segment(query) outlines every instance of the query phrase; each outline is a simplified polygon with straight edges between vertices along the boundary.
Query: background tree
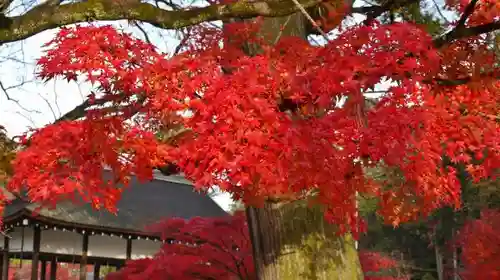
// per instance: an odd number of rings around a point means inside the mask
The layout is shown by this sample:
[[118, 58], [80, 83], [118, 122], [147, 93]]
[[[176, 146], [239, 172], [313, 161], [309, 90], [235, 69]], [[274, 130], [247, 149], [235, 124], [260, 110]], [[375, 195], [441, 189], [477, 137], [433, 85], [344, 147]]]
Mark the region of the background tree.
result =
[[10, 138], [9, 137], [4, 127], [0, 125], [0, 181], [3, 181], [8, 178], [9, 175], [12, 175], [13, 170], [12, 169], [11, 162], [15, 156], [16, 145], [15, 141]]
[[478, 279], [494, 279], [500, 277], [500, 271], [498, 263], [500, 261], [499, 254], [500, 251], [498, 237], [498, 233], [500, 229], [499, 221], [500, 211], [496, 210], [486, 210], [481, 213], [481, 217], [477, 219], [472, 219], [468, 220], [455, 238], [455, 245], [461, 249], [462, 255], [463, 270], [459, 272], [460, 277], [467, 280]]

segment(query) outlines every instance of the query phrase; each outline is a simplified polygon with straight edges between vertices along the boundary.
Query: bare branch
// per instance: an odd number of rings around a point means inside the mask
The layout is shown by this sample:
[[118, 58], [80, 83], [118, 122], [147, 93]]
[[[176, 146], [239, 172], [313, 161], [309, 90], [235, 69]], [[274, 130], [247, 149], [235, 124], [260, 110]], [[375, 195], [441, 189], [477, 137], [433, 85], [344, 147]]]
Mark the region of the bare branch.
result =
[[21, 111], [16, 111], [15, 113], [20, 116], [27, 120], [31, 125], [31, 128], [33, 128], [37, 126], [32, 118], [28, 115], [26, 115], [20, 112]]
[[[227, 20], [231, 18], [252, 18], [258, 16], [272, 17], [285, 16], [297, 12], [299, 8], [287, 0], [268, 2], [263, 1], [253, 2], [242, 0], [235, 3], [212, 5], [205, 7], [170, 11], [159, 8], [154, 5], [137, 1], [93, 0], [54, 6], [42, 4], [33, 8], [21, 16], [8, 17], [9, 24], [0, 25], [0, 44], [24, 39], [46, 30], [80, 22], [103, 20], [116, 20], [125, 19], [146, 22], [163, 29], [176, 29], [197, 24], [202, 22], [220, 20]], [[306, 8], [317, 5], [321, 0], [301, 0], [300, 4]]]
[[54, 100], [54, 104], [57, 110], [58, 114], [59, 117], [61, 114], [61, 112], [58, 100], [57, 85], [56, 87], [57, 83], [57, 80], [55, 80], [53, 84]]
[[53, 107], [47, 98], [42, 95], [42, 94], [38, 92], [38, 96], [45, 102], [51, 112], [54, 119], [55, 121], [58, 118]]
[[180, 53], [180, 52], [185, 45], [188, 40], [189, 40], [190, 36], [190, 30], [188, 29], [186, 33], [181, 40], [174, 50], [172, 54], [172, 56], [174, 56]]
[[441, 9], [437, 3], [436, 0], [432, 0], [434, 4], [435, 8], [436, 9], [438, 13], [445, 22], [447, 24], [451, 23], [450, 22], [447, 18], [443, 13]]
[[139, 22], [135, 21], [132, 21], [132, 24], [136, 26], [140, 31], [143, 35], [146, 42], [152, 45], [152, 41], [150, 40], [149, 36], [146, 31]]
[[6, 87], [5, 86], [1, 80], [0, 82], [0, 88], [4, 94], [8, 101], [14, 102], [16, 105], [24, 111], [30, 113], [41, 113], [40, 111], [32, 109], [29, 109], [25, 107], [21, 104], [19, 100], [16, 99], [11, 97], [8, 90], [19, 87], [25, 84], [26, 82], [24, 81], [21, 83], [17, 85]]

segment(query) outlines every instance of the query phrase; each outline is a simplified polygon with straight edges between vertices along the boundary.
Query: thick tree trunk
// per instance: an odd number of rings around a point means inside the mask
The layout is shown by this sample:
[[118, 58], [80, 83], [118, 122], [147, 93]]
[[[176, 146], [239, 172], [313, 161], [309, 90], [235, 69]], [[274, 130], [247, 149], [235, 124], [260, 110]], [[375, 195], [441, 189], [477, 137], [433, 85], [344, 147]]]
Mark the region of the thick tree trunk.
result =
[[325, 222], [322, 211], [318, 208], [310, 208], [302, 200], [282, 205], [275, 203], [266, 203], [263, 208], [247, 208], [247, 214], [254, 253], [256, 272], [259, 280], [352, 280], [363, 279], [362, 273], [354, 241], [350, 235], [337, 236], [335, 226]]

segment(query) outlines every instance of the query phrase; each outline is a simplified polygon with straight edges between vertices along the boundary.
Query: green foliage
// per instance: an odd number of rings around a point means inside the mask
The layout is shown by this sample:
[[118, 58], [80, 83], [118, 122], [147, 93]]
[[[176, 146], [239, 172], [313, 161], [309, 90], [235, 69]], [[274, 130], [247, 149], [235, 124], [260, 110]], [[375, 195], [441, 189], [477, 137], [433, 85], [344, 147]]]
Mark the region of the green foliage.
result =
[[16, 144], [13, 140], [9, 138], [5, 129], [3, 126], [0, 126], [0, 182], [6, 179], [10, 175], [11, 175], [13, 171], [12, 169], [11, 162], [15, 157]]

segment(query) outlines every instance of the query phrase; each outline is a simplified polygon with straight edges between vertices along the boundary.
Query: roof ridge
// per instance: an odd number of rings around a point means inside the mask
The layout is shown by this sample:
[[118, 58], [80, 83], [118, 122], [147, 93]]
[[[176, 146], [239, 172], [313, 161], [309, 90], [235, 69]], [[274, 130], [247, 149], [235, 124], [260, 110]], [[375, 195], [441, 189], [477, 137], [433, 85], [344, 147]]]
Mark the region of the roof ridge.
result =
[[[168, 182], [183, 184], [191, 186], [195, 185], [190, 180], [186, 179], [185, 175], [182, 172], [177, 174], [171, 175], [165, 175], [160, 172], [162, 171], [157, 170], [153, 170], [153, 180], [167, 181]], [[112, 171], [112, 170], [109, 166], [105, 166], [104, 168], [103, 166], [103, 170], [108, 171]], [[131, 175], [136, 176], [134, 172], [132, 172]]]

